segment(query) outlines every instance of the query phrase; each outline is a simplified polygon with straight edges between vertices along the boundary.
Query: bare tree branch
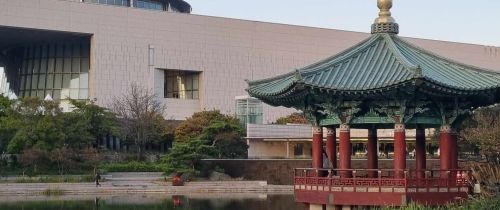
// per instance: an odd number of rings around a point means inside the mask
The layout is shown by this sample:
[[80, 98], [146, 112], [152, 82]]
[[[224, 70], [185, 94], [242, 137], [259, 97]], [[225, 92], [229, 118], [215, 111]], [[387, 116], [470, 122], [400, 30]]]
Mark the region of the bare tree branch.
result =
[[137, 149], [137, 156], [138, 160], [143, 159], [144, 151], [146, 145], [159, 138], [162, 134], [163, 125], [157, 122], [163, 121], [163, 116], [166, 110], [166, 106], [158, 100], [155, 94], [151, 91], [135, 84], [132, 84], [127, 94], [116, 98], [113, 100], [112, 109], [118, 116], [122, 123], [122, 136], [126, 139], [133, 139]]

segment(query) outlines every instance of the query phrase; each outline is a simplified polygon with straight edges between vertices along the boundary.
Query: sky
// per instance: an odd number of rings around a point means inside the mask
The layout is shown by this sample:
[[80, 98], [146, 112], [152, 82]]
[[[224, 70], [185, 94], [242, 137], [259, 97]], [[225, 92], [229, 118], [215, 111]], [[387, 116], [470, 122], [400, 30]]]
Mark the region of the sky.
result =
[[[192, 5], [194, 14], [250, 20], [335, 29], [362, 32], [370, 32], [370, 26], [378, 15], [378, 10], [375, 0], [242, 0], [186, 0]], [[500, 0], [395, 0], [392, 10], [393, 16], [400, 26], [400, 35], [410, 37], [487, 45], [500, 47]]]

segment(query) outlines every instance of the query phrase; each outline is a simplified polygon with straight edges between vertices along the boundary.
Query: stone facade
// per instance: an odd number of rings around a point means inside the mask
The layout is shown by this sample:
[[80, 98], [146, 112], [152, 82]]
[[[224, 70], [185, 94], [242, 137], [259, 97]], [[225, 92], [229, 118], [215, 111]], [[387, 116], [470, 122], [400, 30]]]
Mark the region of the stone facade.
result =
[[[292, 159], [290, 160], [264, 159], [262, 160], [202, 160], [202, 164], [205, 164], [209, 168], [217, 166], [223, 169], [229, 175], [233, 177], [243, 177], [249, 180], [266, 180], [270, 184], [290, 185], [293, 184], [294, 168], [311, 168], [311, 159]], [[352, 167], [355, 169], [362, 169], [367, 167], [367, 160], [352, 160]], [[393, 169], [393, 160], [379, 160], [379, 169]], [[440, 169], [439, 160], [435, 159], [427, 159], [427, 169]], [[408, 169], [415, 169], [415, 160], [407, 160], [407, 165]], [[465, 163], [461, 163], [461, 165], [465, 165]]]
[[[195, 112], [203, 110], [218, 109], [225, 113], [234, 113], [235, 96], [246, 95], [246, 79], [252, 80], [266, 78], [287, 72], [340, 52], [370, 35], [365, 33], [260, 22], [196, 15], [154, 11], [123, 7], [82, 3], [78, 1], [66, 0], [0, 0], [0, 28], [22, 28], [91, 34], [91, 62], [89, 82], [89, 99], [96, 99], [99, 105], [107, 106], [115, 96], [121, 95], [128, 89], [131, 83], [141, 84], [154, 91], [169, 108], [166, 118], [181, 120]], [[408, 39], [413, 43], [437, 53], [462, 62], [491, 69], [500, 69], [500, 62], [498, 48], [467, 44], [418, 39]], [[187, 70], [201, 72], [200, 96], [199, 100], [163, 99], [163, 69]], [[291, 113], [294, 110], [264, 105], [264, 123], [271, 123], [278, 117]], [[154, 48], [152, 56], [150, 48]]]

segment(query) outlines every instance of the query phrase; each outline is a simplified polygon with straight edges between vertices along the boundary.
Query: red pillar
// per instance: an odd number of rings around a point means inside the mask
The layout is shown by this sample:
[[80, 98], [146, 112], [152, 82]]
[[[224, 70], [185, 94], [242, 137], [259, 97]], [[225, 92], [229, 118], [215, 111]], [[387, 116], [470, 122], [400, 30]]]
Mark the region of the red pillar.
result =
[[452, 133], [451, 138], [452, 136], [451, 143], [451, 161], [450, 165], [451, 169], [458, 169], [458, 143], [457, 141], [458, 137], [456, 132], [452, 131]]
[[[452, 131], [450, 145], [451, 157], [450, 166], [452, 170], [457, 170], [458, 168], [458, 145], [457, 141], [458, 137], [456, 132], [453, 129]], [[452, 171], [450, 174], [450, 184], [455, 187], [457, 175], [457, 171]]]
[[336, 169], [337, 167], [337, 158], [336, 131], [334, 127], [328, 127], [327, 130], [327, 137], [326, 148], [326, 153], [331, 164], [333, 169]]
[[445, 170], [441, 174], [442, 179], [443, 178], [448, 178], [448, 172], [446, 172], [446, 170], [450, 170], [452, 166], [452, 153], [453, 139], [452, 128], [448, 125], [443, 125], [440, 130], [440, 161], [440, 170]]
[[[367, 153], [367, 159], [368, 165], [367, 169], [378, 169], [378, 160], [377, 139], [377, 130], [376, 128], [372, 128], [368, 130], [368, 134]], [[378, 172], [376, 171], [369, 171], [368, 173], [368, 177], [370, 178], [374, 178], [378, 177]]]
[[313, 136], [312, 143], [312, 167], [315, 168], [323, 168], [323, 159], [322, 155], [323, 151], [323, 141], [322, 128], [320, 127], [315, 127], [315, 125], [312, 129]]
[[421, 127], [417, 127], [416, 132], [416, 145], [415, 149], [416, 155], [415, 160], [416, 164], [417, 178], [421, 178], [419, 179], [425, 178], [426, 162], [425, 140], [425, 129]]
[[[339, 143], [339, 154], [340, 152], [339, 161], [339, 169], [344, 170], [350, 170], [351, 168], [351, 154], [350, 133], [350, 129], [349, 125], [345, 124], [341, 124], [340, 126]], [[352, 173], [349, 171], [340, 171], [340, 176], [344, 178], [348, 178], [352, 177]]]
[[395, 176], [393, 177], [400, 179], [404, 178], [404, 171], [406, 168], [406, 142], [405, 129], [405, 125], [403, 124], [397, 124], [395, 125], [394, 134], [394, 164]]

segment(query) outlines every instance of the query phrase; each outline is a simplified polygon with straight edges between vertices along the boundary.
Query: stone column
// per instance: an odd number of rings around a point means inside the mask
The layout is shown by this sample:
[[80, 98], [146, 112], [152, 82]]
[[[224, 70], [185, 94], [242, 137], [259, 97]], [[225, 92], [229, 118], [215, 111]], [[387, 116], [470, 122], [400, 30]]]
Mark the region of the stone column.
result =
[[417, 178], [421, 179], [425, 178], [426, 162], [425, 140], [425, 129], [421, 127], [417, 127], [416, 132], [416, 136], [415, 153], [416, 151], [415, 160], [416, 164]]
[[336, 169], [337, 167], [337, 151], [336, 146], [337, 148], [336, 139], [336, 131], [334, 127], [328, 127], [327, 130], [327, 137], [326, 148], [326, 153], [331, 164], [333, 169]]
[[[368, 133], [367, 154], [367, 169], [378, 169], [378, 157], [377, 140], [378, 142], [377, 135], [377, 130], [374, 126], [374, 128], [368, 129]], [[378, 172], [376, 171], [369, 171], [368, 174], [368, 178], [377, 178], [378, 176]]]
[[323, 151], [323, 139], [322, 128], [320, 127], [313, 126], [312, 131], [313, 136], [312, 141], [312, 167], [315, 168], [323, 168], [323, 159], [322, 155]]
[[453, 154], [452, 156], [453, 149], [452, 151], [453, 141], [453, 131], [450, 125], [442, 125], [440, 129], [440, 141], [439, 145], [440, 151], [440, 170], [444, 170], [441, 174], [441, 178], [450, 178], [448, 177], [449, 173], [445, 171], [448, 170], [452, 169], [452, 162]]
[[395, 175], [394, 173], [395, 178], [401, 179], [404, 178], [404, 171], [406, 168], [406, 144], [405, 125], [403, 124], [395, 124], [394, 135], [394, 165]]
[[[350, 133], [350, 126], [347, 124], [341, 124], [340, 126], [339, 141], [339, 154], [340, 152], [339, 161], [339, 169], [351, 169], [351, 154]], [[351, 178], [352, 176], [352, 172], [348, 171], [340, 171], [340, 176], [344, 178]]]

